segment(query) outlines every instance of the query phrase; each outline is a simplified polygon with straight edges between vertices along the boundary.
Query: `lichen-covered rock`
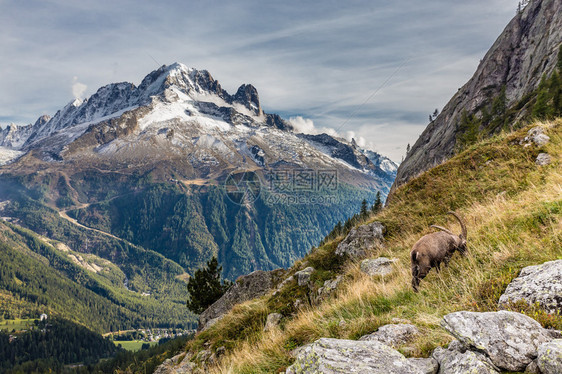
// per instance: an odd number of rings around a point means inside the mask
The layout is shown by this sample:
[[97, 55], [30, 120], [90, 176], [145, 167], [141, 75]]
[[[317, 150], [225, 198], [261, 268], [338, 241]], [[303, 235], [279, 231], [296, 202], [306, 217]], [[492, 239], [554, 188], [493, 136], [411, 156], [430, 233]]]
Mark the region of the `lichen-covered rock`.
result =
[[315, 269], [312, 267], [308, 267], [304, 269], [295, 273], [294, 276], [297, 280], [297, 282], [299, 286], [303, 286], [308, 285], [308, 284], [310, 280], [311, 276]]
[[283, 317], [280, 313], [272, 313], [267, 316], [267, 317], [264, 329], [262, 330], [265, 332], [272, 330], [274, 327], [278, 326], [280, 322]]
[[512, 302], [523, 300], [530, 304], [534, 304], [538, 302], [542, 309], [550, 313], [554, 313], [558, 310], [562, 310], [562, 260], [558, 260], [544, 263], [540, 265], [526, 267], [522, 269], [518, 277], [509, 284], [504, 293], [499, 300], [500, 306]]
[[373, 259], [366, 259], [362, 261], [360, 267], [361, 271], [371, 276], [386, 276], [392, 274], [394, 271], [393, 264], [399, 260], [395, 259], [397, 258], [391, 259], [384, 257]]
[[524, 372], [526, 374], [541, 374], [541, 372], [538, 366], [537, 361], [538, 360], [534, 360], [527, 366]]
[[347, 236], [338, 246], [335, 251], [336, 255], [347, 255], [353, 258], [362, 257], [366, 256], [370, 250], [382, 247], [384, 239], [385, 227], [379, 222], [375, 222], [364, 225], [353, 228]]
[[357, 373], [384, 374], [426, 374], [428, 363], [407, 359], [399, 352], [378, 341], [358, 341], [323, 338], [298, 350], [296, 362], [287, 369], [286, 374], [311, 374], [315, 373], [332, 374], [340, 373], [349, 374]]
[[550, 342], [541, 345], [538, 350], [538, 355], [537, 364], [542, 374], [558, 374], [562, 373], [562, 339], [557, 339]]
[[416, 326], [409, 324], [389, 324], [380, 327], [376, 332], [364, 336], [359, 339], [361, 341], [378, 341], [391, 347], [396, 348], [412, 340], [421, 333]]
[[466, 352], [467, 348], [465, 345], [458, 340], [455, 339], [449, 344], [448, 349], [450, 350], [457, 351], [461, 353], [462, 353]]
[[210, 327], [209, 321], [219, 321], [216, 319], [227, 313], [235, 305], [264, 295], [274, 288], [275, 284], [280, 280], [279, 278], [284, 271], [280, 268], [272, 271], [255, 271], [247, 275], [241, 276], [236, 280], [234, 284], [225, 294], [202, 313], [199, 318], [199, 332]]
[[535, 163], [540, 166], [544, 166], [550, 164], [551, 162], [551, 156], [547, 153], [539, 153], [539, 154], [536, 159]]
[[444, 317], [441, 323], [444, 328], [470, 349], [485, 353], [490, 359], [494, 365], [502, 369], [514, 371], [523, 371], [531, 361], [537, 357], [537, 352], [539, 345], [552, 340], [551, 335], [536, 321], [522, 314], [508, 311], [478, 313], [463, 311], [449, 314]]
[[439, 364], [439, 374], [464, 374], [468, 373], [475, 374], [498, 374], [499, 370], [482, 354], [470, 351], [464, 353], [454, 350], [445, 349], [438, 347], [433, 351], [432, 356]]
[[437, 374], [439, 369], [439, 363], [433, 358], [409, 358], [408, 361], [410, 364], [417, 368], [422, 372], [426, 374]]

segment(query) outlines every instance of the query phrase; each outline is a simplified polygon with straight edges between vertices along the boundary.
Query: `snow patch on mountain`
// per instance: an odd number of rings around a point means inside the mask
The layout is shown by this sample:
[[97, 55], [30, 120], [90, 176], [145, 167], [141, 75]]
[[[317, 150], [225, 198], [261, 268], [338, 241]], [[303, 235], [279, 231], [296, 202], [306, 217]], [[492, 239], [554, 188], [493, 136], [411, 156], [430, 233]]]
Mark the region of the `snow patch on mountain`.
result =
[[20, 157], [20, 156], [24, 154], [24, 152], [19, 151], [0, 146], [0, 166], [11, 162]]

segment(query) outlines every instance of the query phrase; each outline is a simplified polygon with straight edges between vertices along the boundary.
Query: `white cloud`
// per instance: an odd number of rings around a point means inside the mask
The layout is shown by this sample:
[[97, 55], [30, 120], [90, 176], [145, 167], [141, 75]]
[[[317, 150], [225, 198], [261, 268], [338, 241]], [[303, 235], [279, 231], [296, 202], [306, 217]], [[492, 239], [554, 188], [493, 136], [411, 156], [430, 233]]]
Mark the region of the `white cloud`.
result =
[[316, 127], [312, 119], [305, 118], [301, 116], [295, 116], [297, 117], [292, 117], [288, 120], [294, 128], [297, 133], [311, 134], [315, 135], [325, 133], [332, 136], [345, 139], [351, 142], [353, 138], [358, 146], [362, 147], [362, 148], [374, 150], [374, 145], [372, 142], [368, 142], [364, 137], [359, 135], [354, 131], [348, 131], [343, 134], [330, 127]]
[[84, 84], [79, 82], [77, 76], [74, 76], [73, 79], [72, 89], [72, 93], [75, 99], [82, 99], [83, 95], [87, 88], [87, 85]]
[[341, 137], [333, 128], [325, 127], [317, 128], [314, 124], [313, 120], [306, 118], [301, 117], [303, 116], [297, 116], [289, 118], [289, 123], [295, 128], [295, 132], [299, 133], [310, 134], [316, 135], [317, 134], [325, 133], [332, 136]]

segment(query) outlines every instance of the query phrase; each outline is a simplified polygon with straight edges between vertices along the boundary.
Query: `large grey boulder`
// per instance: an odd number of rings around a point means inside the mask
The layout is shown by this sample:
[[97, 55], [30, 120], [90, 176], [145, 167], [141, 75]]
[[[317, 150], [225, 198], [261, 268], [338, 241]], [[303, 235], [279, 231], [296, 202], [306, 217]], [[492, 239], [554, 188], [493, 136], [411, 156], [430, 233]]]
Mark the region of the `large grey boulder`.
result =
[[464, 374], [468, 373], [475, 374], [496, 374], [500, 372], [490, 361], [490, 360], [480, 353], [469, 351], [462, 353], [458, 351], [445, 349], [438, 347], [433, 351], [432, 356], [439, 364], [439, 374]]
[[361, 262], [360, 267], [361, 271], [368, 275], [373, 276], [387, 276], [393, 273], [395, 269], [394, 270], [393, 264], [399, 261], [395, 258], [391, 259], [384, 257], [380, 257], [375, 259], [366, 259]]
[[540, 265], [526, 267], [522, 269], [518, 277], [509, 284], [504, 293], [499, 300], [499, 305], [504, 305], [510, 302], [516, 302], [522, 300], [530, 304], [534, 304], [538, 302], [543, 309], [550, 313], [554, 313], [558, 310], [562, 310], [562, 260], [558, 260], [544, 263]]
[[539, 347], [537, 364], [540, 369], [542, 374], [558, 374], [562, 373], [562, 339], [557, 339], [544, 344]]
[[241, 276], [236, 280], [234, 285], [218, 300], [214, 303], [201, 314], [199, 318], [199, 332], [210, 327], [209, 321], [218, 321], [218, 318], [230, 311], [234, 305], [262, 296], [274, 288], [275, 284], [278, 282], [283, 271], [281, 268], [273, 271], [255, 271], [247, 275]]
[[378, 341], [391, 347], [396, 348], [411, 341], [421, 333], [416, 326], [409, 324], [389, 324], [380, 327], [376, 332], [364, 336], [359, 339], [361, 341]]
[[354, 373], [389, 374], [424, 374], [435, 373], [435, 371], [428, 371], [429, 366], [427, 361], [414, 360], [405, 358], [402, 354], [384, 344], [377, 341], [358, 341], [323, 338], [298, 350], [296, 361], [287, 369], [286, 374], [310, 374], [315, 373], [332, 374], [341, 373], [350, 374]]
[[363, 257], [367, 255], [370, 250], [382, 247], [384, 238], [385, 227], [379, 222], [375, 222], [368, 224], [353, 228], [347, 236], [338, 246], [335, 251], [336, 255], [347, 255], [353, 258]]
[[537, 357], [538, 346], [552, 340], [551, 334], [535, 320], [522, 314], [508, 311], [478, 313], [462, 311], [449, 314], [444, 317], [441, 323], [444, 328], [470, 349], [485, 353], [494, 365], [502, 369], [514, 371], [523, 371], [529, 363]]

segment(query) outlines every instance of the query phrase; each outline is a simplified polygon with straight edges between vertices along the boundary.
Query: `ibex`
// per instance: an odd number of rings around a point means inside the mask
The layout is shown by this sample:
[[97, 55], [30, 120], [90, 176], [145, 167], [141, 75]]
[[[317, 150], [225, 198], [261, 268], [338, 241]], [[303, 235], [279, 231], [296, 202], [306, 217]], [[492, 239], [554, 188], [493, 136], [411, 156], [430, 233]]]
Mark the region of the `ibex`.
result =
[[462, 234], [456, 235], [450, 231], [442, 227], [434, 225], [430, 226], [442, 230], [440, 231], [425, 235], [416, 242], [413, 247], [411, 253], [412, 286], [415, 292], [418, 292], [419, 283], [428, 273], [434, 266], [439, 273], [441, 261], [447, 265], [454, 252], [458, 250], [464, 256], [466, 249], [467, 231], [464, 221], [454, 212], [447, 212], [458, 220], [462, 229]]

